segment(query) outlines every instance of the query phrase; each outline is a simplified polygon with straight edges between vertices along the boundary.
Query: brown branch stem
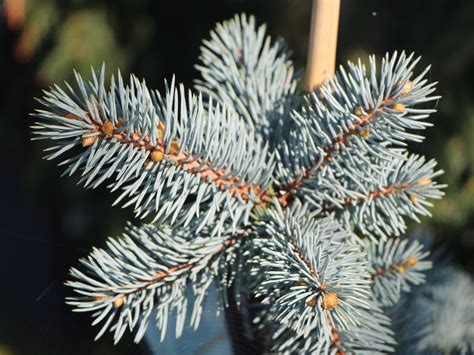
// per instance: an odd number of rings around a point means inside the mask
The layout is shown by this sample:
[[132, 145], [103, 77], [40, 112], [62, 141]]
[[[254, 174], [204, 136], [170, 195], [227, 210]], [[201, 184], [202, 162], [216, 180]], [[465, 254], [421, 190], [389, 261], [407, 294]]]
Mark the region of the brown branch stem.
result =
[[385, 275], [391, 272], [395, 272], [404, 273], [406, 269], [412, 267], [417, 263], [417, 259], [414, 257], [409, 257], [407, 259], [391, 265], [377, 269], [374, 273], [372, 273], [371, 277], [373, 280], [377, 278]]
[[[171, 267], [167, 271], [162, 271], [149, 275], [150, 280], [145, 281], [133, 284], [117, 286], [119, 288], [123, 288], [125, 291], [120, 294], [124, 301], [127, 296], [141, 291], [152, 285], [162, 282], [167, 282], [166, 278], [176, 272], [184, 269], [191, 270], [198, 265], [203, 260], [208, 258], [217, 256], [228, 248], [238, 239], [244, 236], [243, 234], [237, 234], [224, 241], [225, 242], [213, 252], [191, 262], [184, 262]], [[95, 300], [104, 300], [113, 298], [117, 296], [115, 292], [114, 294], [102, 294], [97, 296]], [[175, 278], [174, 280], [169, 283], [175, 282]], [[116, 285], [113, 289], [117, 289]]]
[[359, 197], [355, 198], [349, 198], [345, 199], [341, 206], [341, 207], [333, 205], [328, 205], [323, 207], [323, 212], [329, 213], [337, 209], [342, 209], [348, 206], [352, 206], [358, 203], [382, 196], [392, 195], [410, 188], [413, 187], [411, 183], [406, 183], [402, 184], [397, 184], [385, 187], [379, 190], [370, 191], [369, 193], [364, 196]]
[[334, 354], [339, 355], [346, 355], [346, 352], [341, 350], [342, 346], [342, 340], [339, 332], [335, 325], [331, 315], [330, 312], [326, 312], [326, 317], [329, 324], [331, 328], [332, 342], [332, 346], [339, 350]]
[[[156, 146], [152, 144], [148, 135], [143, 138], [141, 132], [136, 132], [127, 138], [129, 132], [122, 130], [108, 122], [101, 124], [88, 118], [95, 127], [91, 132], [101, 132], [96, 137], [109, 140], [115, 139], [118, 143], [132, 145], [137, 148], [142, 148], [150, 152], [150, 157], [153, 152], [160, 152], [160, 160], [165, 159], [172, 162], [182, 170], [194, 174], [199, 175], [202, 180], [212, 183], [222, 190], [228, 191], [233, 196], [240, 195], [241, 198], [246, 201], [250, 200], [250, 194], [251, 192], [259, 199], [264, 202], [270, 202], [271, 199], [266, 191], [262, 191], [261, 187], [255, 184], [249, 183], [239, 176], [234, 176], [224, 169], [214, 169], [212, 162], [207, 161], [205, 162], [200, 158], [193, 157], [190, 153], [180, 149], [178, 141], [173, 141], [170, 149], [164, 144], [163, 139], [159, 133]], [[163, 136], [164, 128], [157, 127], [157, 131]], [[107, 130], [103, 130], [106, 124], [108, 124]], [[93, 143], [94, 139], [88, 142], [88, 145]], [[72, 116], [66, 118], [75, 119]], [[151, 162], [148, 160], [145, 165]]]
[[[305, 264], [313, 275], [319, 280], [319, 276], [318, 275], [306, 257], [303, 252], [296, 244], [292, 239], [288, 238], [288, 240], [291, 245], [291, 246], [301, 260], [301, 261], [305, 263]], [[321, 292], [325, 290], [329, 287], [327, 284], [322, 283], [320, 287], [314, 290], [317, 292]]]

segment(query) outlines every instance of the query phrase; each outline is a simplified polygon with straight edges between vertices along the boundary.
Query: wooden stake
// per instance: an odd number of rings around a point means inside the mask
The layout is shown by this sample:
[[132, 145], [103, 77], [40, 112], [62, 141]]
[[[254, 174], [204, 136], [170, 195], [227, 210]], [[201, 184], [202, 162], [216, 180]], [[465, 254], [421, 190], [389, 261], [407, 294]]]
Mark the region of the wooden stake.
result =
[[306, 83], [305, 87], [307, 91], [312, 91], [326, 80], [334, 75], [335, 71], [336, 53], [339, 20], [340, 0], [313, 0], [311, 24], [307, 65], [306, 72]]

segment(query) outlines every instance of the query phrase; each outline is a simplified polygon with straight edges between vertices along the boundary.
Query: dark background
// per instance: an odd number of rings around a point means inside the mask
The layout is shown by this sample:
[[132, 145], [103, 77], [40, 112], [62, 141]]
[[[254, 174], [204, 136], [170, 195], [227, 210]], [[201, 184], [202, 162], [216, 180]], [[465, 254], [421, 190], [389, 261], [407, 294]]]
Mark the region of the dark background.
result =
[[[0, 354], [145, 354], [149, 352], [145, 345], [136, 346], [126, 338], [115, 348], [109, 335], [97, 342], [92, 341], [95, 333], [88, 315], [72, 313], [64, 303], [68, 290], [63, 286], [69, 266], [77, 265], [77, 260], [87, 254], [92, 245], [101, 246], [106, 236], [119, 234], [130, 215], [128, 211], [110, 207], [113, 199], [103, 188], [90, 192], [76, 185], [77, 178], [59, 178], [61, 171], [55, 163], [41, 160], [44, 142], [30, 141], [31, 112], [39, 105], [32, 98], [41, 96], [41, 89], [71, 79], [72, 67], [83, 73], [105, 61], [109, 74], [119, 67], [125, 75], [130, 72], [146, 79], [150, 87], [161, 88], [164, 79], [176, 74], [178, 80], [190, 86], [197, 73], [193, 66], [198, 56], [200, 43], [217, 22], [242, 12], [255, 15], [260, 23], [268, 23], [269, 34], [284, 37], [293, 51], [296, 67], [304, 67], [306, 56], [311, 2], [307, 0], [202, 0], [198, 1], [114, 0], [7, 0], [2, 3], [0, 21], [0, 150], [1, 168], [0, 181], [2, 189], [0, 227]], [[425, 142], [412, 149], [437, 159], [445, 172], [440, 181], [449, 184], [446, 198], [435, 204], [433, 220], [423, 219], [421, 227], [434, 235], [438, 244], [446, 246], [461, 266], [472, 272], [474, 263], [471, 257], [474, 247], [474, 61], [474, 2], [446, 0], [418, 1], [342, 0], [338, 53], [338, 63], [361, 57], [364, 61], [371, 52], [379, 55], [396, 50], [414, 51], [423, 57], [419, 70], [431, 63], [430, 79], [440, 82], [437, 92], [443, 96], [434, 117], [435, 127], [428, 130]]]

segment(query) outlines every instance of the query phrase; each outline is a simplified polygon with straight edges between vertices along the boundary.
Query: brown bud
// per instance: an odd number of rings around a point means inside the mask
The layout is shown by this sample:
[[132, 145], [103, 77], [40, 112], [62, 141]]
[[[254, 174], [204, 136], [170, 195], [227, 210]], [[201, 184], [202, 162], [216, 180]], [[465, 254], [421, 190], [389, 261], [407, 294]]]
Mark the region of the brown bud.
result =
[[406, 106], [404, 104], [400, 103], [396, 103], [392, 106], [392, 110], [400, 112], [404, 112], [406, 110]]
[[[82, 145], [83, 147], [87, 147], [91, 146], [97, 139], [98, 137], [96, 134], [95, 136], [83, 137], [82, 140]], [[85, 134], [86, 135], [90, 134], [90, 132]]]
[[312, 307], [314, 307], [316, 305], [317, 301], [317, 297], [314, 297], [306, 301], [306, 304]]
[[176, 141], [172, 141], [170, 145], [170, 154], [174, 154], [174, 155], [178, 154], [179, 150], [179, 143]]
[[420, 179], [417, 184], [418, 187], [423, 187], [431, 184], [432, 182], [432, 180], [431, 179], [427, 177], [424, 177]]
[[[412, 81], [408, 80], [403, 87], [400, 92], [401, 95], [405, 95], [412, 91], [414, 85]], [[399, 85], [400, 87], [402, 84], [402, 82], [400, 82]]]
[[101, 130], [104, 134], [109, 135], [113, 134], [114, 128], [114, 126], [111, 121], [107, 121], [102, 125]]
[[411, 267], [414, 266], [417, 262], [418, 261], [417, 258], [412, 256], [413, 257], [409, 257], [405, 262], [405, 264], [407, 267]]
[[363, 113], [363, 111], [361, 107], [359, 106], [354, 109], [354, 114], [359, 117], [362, 117]]
[[160, 162], [162, 161], [164, 157], [164, 153], [161, 151], [159, 150], [155, 150], [151, 152], [150, 156], [152, 161], [155, 162]]
[[117, 122], [116, 127], [119, 128], [123, 127], [124, 123], [124, 121], [122, 117], [118, 117], [117, 120]]
[[125, 301], [125, 297], [124, 295], [120, 295], [117, 299], [114, 300], [114, 306], [115, 308], [119, 308], [123, 305]]
[[397, 264], [396, 269], [399, 273], [404, 273], [405, 271], [405, 266], [403, 265], [398, 265]]
[[306, 283], [304, 281], [300, 281], [295, 284], [298, 286], [306, 286]]
[[336, 293], [328, 293], [323, 295], [322, 307], [327, 310], [332, 310], [337, 306], [339, 301]]
[[368, 128], [366, 128], [360, 132], [360, 136], [364, 138], [367, 138], [370, 134], [370, 129]]
[[414, 204], [418, 203], [417, 202], [417, 196], [413, 195], [410, 195], [410, 201]]

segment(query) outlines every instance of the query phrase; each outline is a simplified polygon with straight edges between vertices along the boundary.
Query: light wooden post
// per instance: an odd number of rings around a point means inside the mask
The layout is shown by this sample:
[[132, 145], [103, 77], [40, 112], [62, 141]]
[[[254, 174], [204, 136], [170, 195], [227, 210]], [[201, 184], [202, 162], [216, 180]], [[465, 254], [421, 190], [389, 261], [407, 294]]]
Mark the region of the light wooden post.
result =
[[340, 0], [313, 0], [309, 46], [306, 74], [306, 90], [311, 91], [321, 84], [327, 79], [333, 76], [335, 72], [336, 51], [339, 20]]

